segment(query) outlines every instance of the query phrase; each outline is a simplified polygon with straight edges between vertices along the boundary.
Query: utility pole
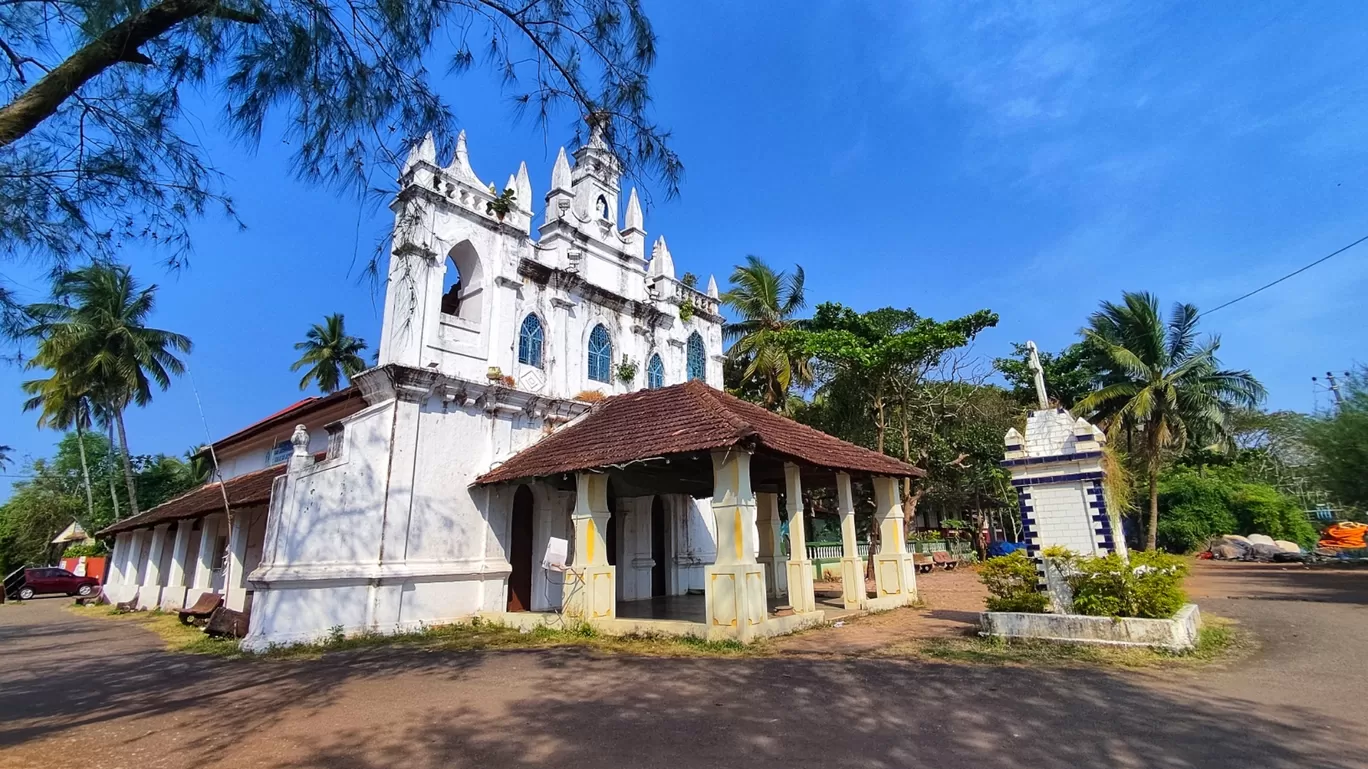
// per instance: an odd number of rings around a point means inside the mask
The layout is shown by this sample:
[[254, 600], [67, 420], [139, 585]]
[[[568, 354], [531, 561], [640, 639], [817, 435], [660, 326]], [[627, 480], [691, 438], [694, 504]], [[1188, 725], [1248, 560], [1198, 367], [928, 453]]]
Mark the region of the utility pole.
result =
[[[1341, 410], [1343, 403], [1342, 392], [1333, 372], [1327, 370], [1326, 375], [1328, 383], [1328, 389], [1333, 395], [1337, 411]], [[1313, 382], [1318, 381], [1317, 377], [1312, 377]], [[1348, 372], [1345, 372], [1345, 376], [1348, 376]]]

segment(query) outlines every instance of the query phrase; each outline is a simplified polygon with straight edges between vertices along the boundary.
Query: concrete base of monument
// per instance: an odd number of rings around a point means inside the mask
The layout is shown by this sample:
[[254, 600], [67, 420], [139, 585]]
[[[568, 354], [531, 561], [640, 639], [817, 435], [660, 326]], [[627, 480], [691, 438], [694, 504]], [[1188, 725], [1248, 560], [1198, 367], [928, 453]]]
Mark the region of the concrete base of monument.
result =
[[1170, 619], [1115, 618], [1068, 614], [1046, 614], [1003, 612], [985, 612], [980, 615], [981, 634], [999, 637], [1124, 646], [1158, 647], [1178, 651], [1190, 650], [1196, 642], [1201, 625], [1200, 613], [1196, 604], [1186, 604]]
[[[637, 635], [686, 636], [714, 641], [725, 640], [740, 640], [745, 643], [764, 638], [787, 634], [822, 624], [827, 620], [822, 610], [781, 616], [772, 616], [752, 626], [744, 638], [732, 627], [711, 626], [702, 622], [662, 619], [621, 618], [588, 620], [587, 624], [599, 632], [614, 636]], [[484, 612], [477, 615], [484, 621], [528, 631], [544, 626], [556, 628], [573, 626], [574, 619], [551, 612]]]

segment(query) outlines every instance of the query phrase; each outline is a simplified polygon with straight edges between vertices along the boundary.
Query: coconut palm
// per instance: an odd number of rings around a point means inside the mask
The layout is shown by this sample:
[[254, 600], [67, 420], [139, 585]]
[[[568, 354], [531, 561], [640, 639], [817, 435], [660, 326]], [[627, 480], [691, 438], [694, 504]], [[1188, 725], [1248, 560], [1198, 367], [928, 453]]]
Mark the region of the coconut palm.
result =
[[802, 327], [803, 321], [794, 317], [806, 304], [804, 292], [805, 275], [801, 266], [796, 266], [792, 274], [774, 270], [757, 256], [747, 256], [747, 264], [735, 267], [730, 279], [733, 287], [721, 296], [722, 303], [734, 311], [740, 320], [723, 326], [723, 334], [732, 344], [728, 351], [733, 360], [744, 363], [743, 380], [760, 380], [763, 387], [763, 405], [772, 410], [785, 407], [791, 387], [804, 387], [813, 381], [809, 358], [793, 353], [780, 343], [782, 332]]
[[0, 445], [0, 469], [6, 469], [11, 463], [10, 454], [13, 449], [7, 445]]
[[95, 415], [117, 429], [122, 465], [132, 516], [139, 513], [124, 416], [129, 405], [144, 406], [151, 402], [153, 385], [164, 391], [170, 386], [171, 377], [183, 373], [184, 365], [175, 353], [188, 353], [193, 348], [190, 339], [178, 333], [147, 327], [146, 322], [155, 307], [156, 284], [141, 288], [126, 265], [96, 263], [57, 276], [53, 288], [53, 302], [30, 306], [27, 312], [36, 320], [27, 333], [40, 339], [40, 352], [32, 364], [71, 380], [71, 386], [87, 393]]
[[1200, 312], [1191, 304], [1174, 304], [1166, 326], [1160, 316], [1158, 298], [1151, 294], [1126, 292], [1120, 304], [1104, 301], [1081, 334], [1096, 346], [1105, 385], [1076, 404], [1076, 410], [1102, 417], [1113, 440], [1126, 429], [1136, 429], [1141, 438], [1136, 448], [1147, 470], [1149, 501], [1146, 549], [1155, 549], [1158, 514], [1158, 475], [1164, 450], [1181, 451], [1189, 442], [1207, 445], [1228, 440], [1231, 416], [1239, 409], [1255, 407], [1266, 396], [1263, 386], [1246, 371], [1222, 370], [1216, 355], [1221, 342], [1216, 335], [1199, 338], [1196, 328]]
[[367, 368], [361, 354], [368, 346], [363, 339], [348, 335], [345, 331], [343, 314], [326, 315], [323, 324], [314, 324], [307, 333], [305, 341], [294, 344], [295, 349], [303, 351], [302, 357], [291, 366], [291, 372], [309, 366], [299, 384], [301, 390], [307, 389], [312, 382], [316, 382], [322, 392], [326, 394], [335, 392], [341, 388], [343, 377], [349, 382], [351, 377]]
[[[73, 428], [76, 432], [89, 520], [94, 520], [93, 496], [84, 436], [91, 425], [92, 412], [88, 391], [72, 377], [54, 372], [49, 378], [22, 382], [22, 390], [30, 396], [22, 406], [25, 411], [39, 410], [38, 428], [48, 427], [65, 431]], [[30, 363], [30, 368], [44, 360], [44, 349], [40, 344], [40, 350]]]

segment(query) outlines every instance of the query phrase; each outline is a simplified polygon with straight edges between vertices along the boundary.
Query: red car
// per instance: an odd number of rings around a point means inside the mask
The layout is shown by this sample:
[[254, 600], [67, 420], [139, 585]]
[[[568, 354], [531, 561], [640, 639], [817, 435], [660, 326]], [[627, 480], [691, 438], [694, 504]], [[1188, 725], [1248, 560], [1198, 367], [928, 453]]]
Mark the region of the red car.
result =
[[17, 591], [17, 596], [22, 600], [27, 600], [42, 594], [62, 594], [85, 597], [98, 592], [100, 585], [99, 580], [90, 576], [77, 576], [62, 568], [49, 567], [47, 568], [29, 568], [24, 570], [24, 579]]

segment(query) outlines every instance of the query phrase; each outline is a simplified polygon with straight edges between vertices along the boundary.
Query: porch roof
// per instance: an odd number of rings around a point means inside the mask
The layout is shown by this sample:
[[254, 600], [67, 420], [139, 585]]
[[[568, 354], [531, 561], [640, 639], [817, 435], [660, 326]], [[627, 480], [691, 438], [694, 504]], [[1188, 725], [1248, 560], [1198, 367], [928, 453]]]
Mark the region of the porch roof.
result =
[[217, 481], [205, 484], [132, 517], [117, 522], [97, 532], [97, 536], [107, 536], [134, 529], [223, 512], [225, 492], [230, 509], [235, 510], [269, 503], [273, 481], [288, 470], [288, 463], [281, 463], [264, 469], [234, 477], [221, 484]]
[[715, 389], [697, 379], [678, 385], [606, 398], [583, 417], [519, 453], [474, 481], [478, 484], [490, 484], [590, 470], [735, 446], [750, 448], [815, 469], [895, 477], [922, 476], [924, 471], [903, 462], [836, 438]]

